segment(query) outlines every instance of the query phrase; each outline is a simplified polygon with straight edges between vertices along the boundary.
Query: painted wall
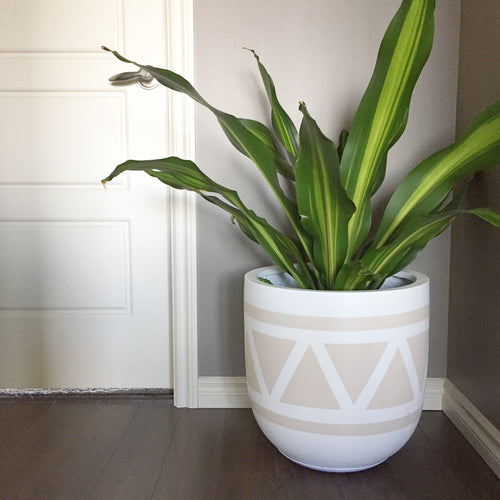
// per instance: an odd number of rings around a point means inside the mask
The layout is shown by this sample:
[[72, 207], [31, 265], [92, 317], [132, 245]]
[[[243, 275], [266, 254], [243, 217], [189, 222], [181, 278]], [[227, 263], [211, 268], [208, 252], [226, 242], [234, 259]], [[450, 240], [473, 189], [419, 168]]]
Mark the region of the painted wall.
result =
[[[500, 428], [500, 296], [500, 231], [478, 220], [471, 218], [464, 218], [455, 224], [452, 233], [450, 313], [448, 360], [448, 377], [496, 427]], [[500, 3], [487, 0], [462, 0], [457, 112], [457, 132], [461, 133], [476, 114], [492, 101], [500, 99], [500, 38], [498, 30], [500, 23]], [[488, 205], [500, 212], [500, 167], [477, 175], [469, 193], [469, 204], [476, 206]]]
[[[251, 0], [244, 2], [225, 0], [195, 0], [195, 78], [198, 89], [212, 104], [237, 116], [267, 120], [267, 110], [253, 57], [241, 47], [254, 48], [274, 78], [281, 102], [298, 124], [300, 119], [297, 108], [299, 100], [304, 100], [326, 135], [336, 139], [341, 129], [348, 126], [371, 75], [380, 41], [390, 20], [400, 4], [399, 0], [288, 0]], [[211, 376], [220, 375], [235, 376], [244, 375], [242, 303], [242, 275], [248, 270], [269, 263], [267, 257], [232, 225], [228, 216], [199, 200], [198, 221], [198, 305], [200, 375]], [[459, 26], [459, 3], [455, 0], [439, 0], [436, 12], [436, 32], [434, 49], [415, 90], [407, 131], [389, 155], [387, 179], [375, 203], [378, 208], [409, 169], [429, 154], [454, 140]], [[199, 166], [220, 183], [236, 188], [250, 207], [277, 223], [281, 221], [274, 201], [256, 173], [256, 168], [229, 145], [213, 117], [204, 109], [197, 108], [197, 157]], [[449, 233], [432, 242], [412, 268], [428, 273], [432, 281], [431, 345], [429, 377], [444, 377], [446, 372], [449, 265]]]

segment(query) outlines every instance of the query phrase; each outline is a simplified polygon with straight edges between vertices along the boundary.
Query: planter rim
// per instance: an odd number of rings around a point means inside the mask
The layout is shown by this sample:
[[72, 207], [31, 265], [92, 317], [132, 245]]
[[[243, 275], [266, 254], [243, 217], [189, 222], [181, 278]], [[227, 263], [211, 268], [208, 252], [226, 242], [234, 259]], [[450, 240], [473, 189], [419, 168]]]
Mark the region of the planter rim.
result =
[[381, 289], [371, 290], [321, 290], [305, 289], [295, 286], [288, 286], [280, 284], [269, 284], [262, 281], [258, 278], [264, 278], [269, 279], [274, 276], [287, 274], [280, 267], [275, 265], [257, 268], [246, 273], [244, 277], [245, 281], [254, 284], [271, 289], [278, 289], [291, 293], [332, 294], [332, 295], [349, 294], [353, 295], [368, 294], [393, 293], [417, 287], [429, 282], [429, 277], [425, 274], [417, 271], [409, 270], [400, 271], [392, 277], [399, 278], [406, 281], [410, 281], [410, 283]]

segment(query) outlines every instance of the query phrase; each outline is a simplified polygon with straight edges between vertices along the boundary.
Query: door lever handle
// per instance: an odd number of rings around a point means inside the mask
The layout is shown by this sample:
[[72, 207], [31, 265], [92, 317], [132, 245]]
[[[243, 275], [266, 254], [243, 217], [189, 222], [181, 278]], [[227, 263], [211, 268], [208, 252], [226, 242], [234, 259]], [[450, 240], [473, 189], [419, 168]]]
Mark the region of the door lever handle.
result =
[[144, 89], [149, 90], [156, 88], [158, 85], [158, 83], [150, 73], [143, 69], [132, 72], [124, 72], [111, 76], [108, 80], [113, 84], [117, 84], [119, 85], [128, 84], [136, 82]]

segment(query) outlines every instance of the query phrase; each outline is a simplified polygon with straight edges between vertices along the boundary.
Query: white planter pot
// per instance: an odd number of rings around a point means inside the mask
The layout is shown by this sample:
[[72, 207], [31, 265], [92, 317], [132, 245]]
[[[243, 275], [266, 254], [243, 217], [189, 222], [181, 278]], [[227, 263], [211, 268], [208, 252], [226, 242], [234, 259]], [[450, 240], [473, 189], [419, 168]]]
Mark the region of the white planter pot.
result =
[[[425, 275], [415, 272], [402, 272], [390, 279], [384, 289], [369, 291], [316, 291], [291, 288], [285, 274], [275, 267], [266, 267], [245, 274], [245, 350], [248, 393], [256, 420], [264, 434], [287, 457], [300, 464], [317, 470], [342, 472], [362, 470], [378, 464], [397, 452], [408, 440], [416, 428], [422, 409], [428, 357], [429, 281]], [[274, 285], [265, 284], [258, 277], [269, 279]]]

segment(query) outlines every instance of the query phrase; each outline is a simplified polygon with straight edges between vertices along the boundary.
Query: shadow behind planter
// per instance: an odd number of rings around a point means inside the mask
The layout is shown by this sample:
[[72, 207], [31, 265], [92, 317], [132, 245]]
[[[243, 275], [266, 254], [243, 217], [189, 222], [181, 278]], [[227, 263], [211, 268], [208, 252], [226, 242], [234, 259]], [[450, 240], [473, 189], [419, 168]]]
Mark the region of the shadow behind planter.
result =
[[[288, 458], [306, 467], [331, 472], [344, 472], [362, 470], [378, 464], [397, 452], [410, 438], [416, 427], [422, 410], [428, 357], [429, 283], [427, 276], [416, 272], [401, 272], [385, 281], [383, 289], [366, 291], [319, 291], [299, 289], [279, 268], [273, 266], [255, 270], [245, 274], [245, 356], [248, 393], [256, 420], [266, 437]], [[269, 279], [273, 285], [259, 281], [259, 277]]]

